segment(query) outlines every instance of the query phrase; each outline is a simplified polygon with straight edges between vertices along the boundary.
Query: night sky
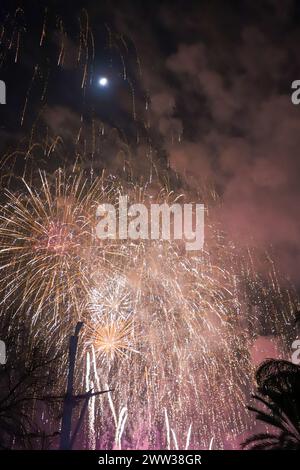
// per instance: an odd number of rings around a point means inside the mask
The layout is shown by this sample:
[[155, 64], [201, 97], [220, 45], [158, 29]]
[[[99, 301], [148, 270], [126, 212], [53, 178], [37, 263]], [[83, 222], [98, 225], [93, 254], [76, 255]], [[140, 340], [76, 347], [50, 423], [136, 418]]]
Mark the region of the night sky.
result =
[[[218, 215], [224, 219], [225, 229], [240, 242], [257, 244], [263, 248], [273, 245], [285, 273], [299, 283], [298, 267], [300, 254], [299, 233], [299, 108], [291, 103], [291, 83], [299, 76], [299, 4], [295, 1], [270, 1], [255, 4], [251, 1], [231, 2], [129, 2], [33, 2], [24, 2], [24, 10], [15, 10], [14, 2], [1, 2], [1, 13], [6, 34], [1, 44], [1, 77], [7, 83], [7, 105], [1, 107], [1, 151], [6, 152], [16, 146], [26, 148], [29, 131], [34, 124], [34, 139], [42, 140], [46, 132], [61, 136], [70, 156], [77, 145], [96, 166], [120, 170], [119, 151], [130, 148], [130, 159], [137, 175], [145, 173], [145, 154], [149, 151], [162, 167], [168, 166], [190, 185], [200, 187], [213, 185], [222, 198], [222, 213]], [[81, 88], [84, 60], [78, 65], [77, 58], [80, 30], [80, 24], [85, 25], [87, 14], [95, 45], [88, 39], [87, 77], [85, 87]], [[107, 131], [105, 139], [100, 139], [91, 150], [92, 122], [103, 123]], [[103, 75], [109, 77], [109, 86], [101, 89], [96, 81]], [[64, 64], [57, 65], [62, 37], [64, 37]], [[27, 93], [28, 101], [22, 126], [21, 118]], [[81, 143], [75, 143], [82, 120]], [[41, 33], [45, 21], [46, 33], [40, 48]], [[16, 61], [17, 40], [20, 44]]]

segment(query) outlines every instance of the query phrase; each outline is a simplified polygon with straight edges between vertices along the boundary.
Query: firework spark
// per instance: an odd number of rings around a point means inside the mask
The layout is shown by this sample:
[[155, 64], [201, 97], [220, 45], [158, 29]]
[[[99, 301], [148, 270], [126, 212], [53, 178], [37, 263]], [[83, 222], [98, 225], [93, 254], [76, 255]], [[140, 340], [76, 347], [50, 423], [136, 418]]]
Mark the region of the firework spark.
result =
[[[179, 243], [142, 240], [133, 242], [126, 240], [99, 242], [94, 235], [96, 206], [104, 199], [116, 203], [118, 194], [126, 189], [116, 180], [109, 186], [102, 176], [89, 184], [82, 174], [70, 177], [59, 171], [52, 182], [42, 174], [40, 190], [34, 190], [26, 183], [26, 191], [15, 193], [7, 192], [7, 200], [1, 208], [0, 242], [2, 302], [5, 306], [12, 304], [21, 312], [26, 311], [28, 319], [39, 333], [43, 324], [49, 336], [47, 342], [51, 342], [50, 332], [54, 323], [59, 329], [61, 342], [67, 333], [62, 321], [70, 325], [78, 319], [84, 320], [83, 347], [80, 362], [83, 371], [86, 366], [86, 354], [93, 363], [89, 366], [88, 381], [114, 389], [114, 406], [116, 410], [126, 409], [128, 414], [121, 436], [132, 444], [139, 434], [145, 437], [148, 447], [165, 446], [164, 437], [155, 435], [154, 429], [165, 428], [165, 409], [172, 424], [172, 436], [186, 435], [187, 429], [192, 429], [188, 436], [189, 445], [204, 447], [203, 434], [214, 440], [215, 446], [221, 447], [224, 435], [242, 433], [247, 427], [247, 414], [242, 410], [246, 399], [247, 389], [253, 369], [249, 353], [255, 334], [255, 323], [259, 323], [257, 310], [241, 314], [249, 300], [249, 285], [255, 285], [256, 296], [260, 286], [263, 294], [267, 290], [251, 267], [254, 263], [249, 252], [242, 256], [234, 247], [220, 243], [212, 250], [196, 254], [186, 254]], [[110, 405], [105, 410], [105, 397], [100, 397], [100, 406], [93, 405], [93, 447], [108, 425]], [[170, 192], [160, 190], [155, 198], [152, 191], [136, 186], [127, 191], [132, 201], [170, 201]], [[278, 306], [270, 305], [268, 316], [278, 311]], [[273, 270], [273, 284], [278, 290], [278, 283]], [[247, 276], [248, 292], [242, 284]], [[76, 379], [83, 384], [84, 373]], [[215, 232], [214, 239], [225, 240]], [[284, 295], [276, 291], [277, 301]], [[278, 328], [277, 335], [283, 335], [283, 329]], [[261, 304], [268, 308], [265, 298]], [[245, 317], [250, 325], [245, 327]], [[113, 441], [104, 445], [115, 445]]]
[[14, 305], [19, 309], [27, 308], [31, 310], [35, 319], [39, 314], [51, 311], [54, 320], [58, 314], [68, 316], [68, 310], [72, 309], [74, 317], [79, 314], [84, 294], [89, 282], [89, 273], [88, 268], [94, 241], [94, 228], [95, 206], [101, 199], [103, 191], [102, 181], [98, 180], [88, 186], [87, 180], [81, 175], [67, 177], [64, 172], [58, 171], [53, 181], [40, 173], [40, 190], [35, 190], [24, 181], [25, 190], [16, 194], [6, 191], [6, 203], [1, 207], [0, 228], [1, 286], [3, 303], [7, 306]]

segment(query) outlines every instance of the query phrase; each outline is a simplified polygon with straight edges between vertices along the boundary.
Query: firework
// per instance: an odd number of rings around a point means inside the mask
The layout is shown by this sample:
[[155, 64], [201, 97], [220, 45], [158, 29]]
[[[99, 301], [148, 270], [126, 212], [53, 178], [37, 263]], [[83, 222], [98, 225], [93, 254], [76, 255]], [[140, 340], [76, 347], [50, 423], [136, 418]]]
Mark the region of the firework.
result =
[[97, 355], [106, 356], [109, 360], [113, 360], [116, 355], [124, 356], [126, 352], [131, 351], [129, 339], [132, 333], [132, 322], [128, 320], [113, 320], [112, 319], [100, 317], [93, 327], [87, 325], [92, 331], [90, 341], [94, 348]]
[[[136, 185], [122, 186], [119, 180], [105, 181], [103, 176], [90, 182], [81, 174], [68, 176], [60, 170], [52, 180], [40, 175], [40, 190], [35, 190], [25, 183], [26, 190], [16, 193], [7, 192], [7, 199], [1, 210], [0, 241], [2, 302], [4, 306], [14, 305], [19, 312], [25, 312], [36, 333], [45, 325], [46, 341], [51, 342], [50, 330], [56, 325], [59, 341], [63, 341], [68, 331], [63, 325], [72, 326], [79, 319], [86, 323], [81, 337], [82, 347], [79, 363], [78, 387], [108, 387], [114, 390], [112, 397], [98, 397], [89, 413], [89, 436], [93, 436], [92, 445], [114, 446], [116, 441], [114, 419], [108, 410], [126, 410], [126, 423], [122, 421], [123, 445], [137, 445], [143, 437], [149, 447], [166, 446], [166, 417], [175, 447], [185, 447], [187, 442], [180, 442], [179, 436], [188, 434], [188, 444], [197, 447], [209, 447], [212, 438], [215, 446], [221, 447], [225, 435], [237, 435], [246, 429], [247, 415], [243, 409], [253, 368], [249, 354], [255, 333], [258, 311], [243, 313], [250, 296], [241, 280], [250, 277], [257, 293], [262, 283], [250, 269], [252, 260], [249, 253], [242, 257], [235, 248], [223, 243], [223, 238], [216, 232], [210, 237], [218, 241], [211, 250], [196, 254], [186, 253], [181, 244], [174, 241], [126, 240], [98, 241], [94, 236], [96, 208], [100, 201], [116, 204], [118, 194], [126, 192], [131, 202], [172, 201], [181, 197], [162, 189], [156, 193], [147, 188]], [[111, 424], [112, 428], [105, 444], [99, 441]], [[89, 372], [85, 375], [86, 357], [90, 358]], [[283, 329], [276, 332], [282, 336]]]
[[[91, 348], [94, 367], [90, 374], [91, 381], [113, 388], [114, 408], [118, 410], [126, 409], [127, 416], [126, 425], [123, 431], [123, 446], [134, 446], [145, 445], [152, 448], [169, 446], [167, 428], [171, 429], [175, 448], [183, 448], [187, 445], [185, 440], [180, 441], [179, 436], [188, 436], [189, 445], [199, 448], [208, 448], [213, 441], [215, 447], [222, 448], [225, 439], [232, 439], [247, 429], [248, 422], [245, 406], [254, 369], [249, 351], [258, 332], [259, 315], [267, 314], [272, 324], [279, 309], [286, 318], [290, 318], [292, 310], [287, 301], [291, 293], [278, 289], [279, 284], [273, 265], [269, 267], [272, 283], [266, 283], [253, 268], [253, 254], [246, 252], [242, 253], [233, 246], [219, 244], [215, 252], [205, 252], [200, 255], [187, 255], [174, 243], [143, 243], [138, 250], [133, 246], [132, 256], [128, 255], [122, 274], [96, 282], [97, 288], [90, 291], [89, 322], [85, 339], [87, 348]], [[99, 445], [114, 445], [113, 441], [104, 443], [101, 439], [109, 422], [106, 405], [112, 401], [103, 396], [99, 409], [95, 411], [97, 424], [93, 431], [98, 437]], [[251, 289], [255, 289], [260, 310], [253, 310], [253, 300], [249, 298]], [[285, 329], [282, 321], [277, 322], [276, 337], [283, 338]], [[225, 240], [215, 232], [216, 239]], [[168, 417], [168, 427], [166, 423], [165, 412]]]
[[[149, 188], [136, 185], [122, 186], [119, 180], [105, 180], [103, 176], [89, 181], [85, 176], [58, 171], [53, 179], [40, 174], [40, 184], [36, 190], [24, 182], [25, 190], [14, 193], [6, 191], [6, 201], [1, 208], [0, 225], [1, 295], [3, 307], [14, 306], [19, 315], [26, 314], [26, 320], [38, 336], [43, 329], [46, 344], [53, 342], [52, 329], [57, 328], [57, 341], [64, 341], [69, 328], [79, 319], [85, 323], [81, 338], [82, 346], [78, 364], [77, 387], [114, 389], [112, 396], [95, 399], [89, 412], [88, 436], [91, 446], [135, 446], [164, 447], [174, 441], [176, 446], [208, 447], [213, 440], [215, 448], [222, 447], [224, 436], [233, 436], [245, 431], [247, 424], [247, 415], [244, 407], [253, 369], [249, 352], [261, 322], [262, 308], [271, 319], [281, 308], [288, 321], [292, 307], [287, 311], [286, 297], [278, 288], [279, 283], [273, 265], [271, 271], [273, 287], [266, 287], [253, 268], [255, 264], [251, 252], [241, 253], [210, 227], [212, 248], [199, 254], [186, 253], [181, 244], [174, 241], [126, 240], [95, 240], [96, 208], [101, 201], [116, 204], [120, 193], [126, 192], [131, 202], [172, 201], [180, 197], [161, 188], [156, 194]], [[254, 309], [251, 289], [260, 294], [259, 308]], [[121, 443], [118, 412], [126, 409], [126, 420], [122, 419]], [[283, 323], [277, 321], [276, 335], [283, 338]], [[89, 360], [88, 370], [85, 374], [87, 356]], [[277, 288], [276, 298], [270, 296]], [[188, 436], [181, 442], [180, 435]]]
[[50, 313], [54, 320], [59, 315], [69, 316], [70, 309], [74, 319], [79, 315], [85, 291], [89, 283], [89, 265], [94, 245], [95, 206], [103, 196], [103, 180], [99, 179], [90, 184], [82, 174], [66, 176], [60, 169], [52, 180], [41, 173], [39, 189], [33, 189], [24, 181], [24, 190], [14, 194], [6, 190], [6, 202], [1, 208], [0, 227], [1, 290], [3, 302], [8, 309], [12, 304], [17, 310], [30, 310], [33, 322], [40, 314]]

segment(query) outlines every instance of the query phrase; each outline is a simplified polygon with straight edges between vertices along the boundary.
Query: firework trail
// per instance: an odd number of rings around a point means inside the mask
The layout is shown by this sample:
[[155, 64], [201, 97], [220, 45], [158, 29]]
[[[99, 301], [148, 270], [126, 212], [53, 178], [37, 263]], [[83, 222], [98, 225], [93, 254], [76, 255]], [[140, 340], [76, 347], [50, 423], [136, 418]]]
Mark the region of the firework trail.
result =
[[33, 337], [44, 337], [45, 344], [53, 344], [53, 330], [57, 342], [63, 343], [77, 319], [85, 322], [77, 381], [77, 388], [108, 385], [114, 391], [111, 398], [101, 397], [92, 401], [89, 408], [89, 438], [87, 444], [93, 447], [134, 446], [143, 439], [150, 448], [166, 446], [166, 412], [175, 447], [186, 445], [177, 436], [188, 434], [189, 446], [206, 447], [213, 438], [215, 447], [221, 447], [224, 436], [238, 435], [246, 429], [247, 419], [244, 407], [253, 370], [249, 351], [262, 323], [265, 314], [273, 327], [271, 333], [282, 339], [294, 305], [293, 295], [280, 290], [276, 272], [270, 260], [270, 281], [266, 285], [255, 270], [253, 255], [249, 252], [242, 254], [216, 231], [212, 248], [198, 254], [186, 253], [181, 244], [174, 241], [115, 240], [101, 241], [95, 238], [96, 208], [99, 203], [109, 201], [117, 207], [118, 195], [125, 192], [130, 195], [130, 201], [171, 201], [180, 198], [162, 188], [155, 198], [150, 188], [131, 185], [125, 186], [118, 180], [105, 179], [103, 175], [91, 181], [80, 174], [68, 174], [60, 169], [52, 179], [40, 174], [40, 187], [33, 189], [24, 182], [24, 190], [14, 193], [6, 190], [6, 199], [0, 208], [0, 277], [2, 311], [15, 309], [15, 316], [25, 316], [26, 325], [31, 325]]

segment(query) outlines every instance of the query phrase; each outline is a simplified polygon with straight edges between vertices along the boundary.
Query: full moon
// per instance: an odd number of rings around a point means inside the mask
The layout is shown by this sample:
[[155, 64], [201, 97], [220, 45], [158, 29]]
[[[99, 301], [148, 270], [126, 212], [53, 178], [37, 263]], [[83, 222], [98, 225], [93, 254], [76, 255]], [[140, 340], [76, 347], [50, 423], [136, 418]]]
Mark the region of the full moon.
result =
[[105, 77], [100, 77], [98, 82], [100, 86], [104, 87], [108, 85], [108, 79]]

